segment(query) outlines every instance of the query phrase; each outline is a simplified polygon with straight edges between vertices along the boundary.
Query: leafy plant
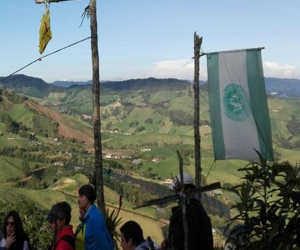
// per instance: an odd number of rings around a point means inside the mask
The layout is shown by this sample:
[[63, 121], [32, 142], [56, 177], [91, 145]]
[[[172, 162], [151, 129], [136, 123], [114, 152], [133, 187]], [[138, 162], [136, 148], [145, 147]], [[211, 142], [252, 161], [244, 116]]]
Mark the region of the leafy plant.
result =
[[300, 249], [300, 191], [300, 168], [291, 166], [288, 162], [270, 164], [258, 153], [260, 158], [260, 162], [252, 162], [245, 167], [238, 170], [246, 173], [242, 184], [229, 189], [239, 196], [239, 201], [233, 206], [237, 211], [237, 215], [232, 218], [229, 222], [228, 227], [236, 224], [231, 231], [227, 241], [228, 245], [231, 249], [250, 250], [268, 249], [272, 250], [283, 249]]
[[118, 239], [119, 241], [119, 236], [117, 230], [117, 226], [121, 223], [122, 217], [119, 217], [119, 215], [122, 205], [122, 195], [120, 195], [119, 198], [119, 205], [118, 209], [115, 209], [110, 212], [108, 208], [105, 208], [104, 216], [106, 221], [106, 225], [111, 236], [114, 242], [115, 248], [118, 249], [117, 244]]

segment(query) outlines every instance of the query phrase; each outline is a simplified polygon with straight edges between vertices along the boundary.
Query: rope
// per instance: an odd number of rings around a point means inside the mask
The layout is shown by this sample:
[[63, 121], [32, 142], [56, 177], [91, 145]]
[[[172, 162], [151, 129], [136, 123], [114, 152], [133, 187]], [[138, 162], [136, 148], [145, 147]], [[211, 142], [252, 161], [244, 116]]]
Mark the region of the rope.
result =
[[0, 79], [0, 83], [2, 80], [2, 82], [4, 81], [15, 74], [31, 65], [37, 62], [38, 61], [42, 61], [40, 60], [49, 56], [59, 52], [63, 50], [78, 44], [87, 40], [91, 38], [92, 37], [88, 37], [86, 38], [69, 45], [57, 50], [46, 55], [38, 58], [38, 59], [35, 60], [21, 68], [12, 73], [1, 80]]

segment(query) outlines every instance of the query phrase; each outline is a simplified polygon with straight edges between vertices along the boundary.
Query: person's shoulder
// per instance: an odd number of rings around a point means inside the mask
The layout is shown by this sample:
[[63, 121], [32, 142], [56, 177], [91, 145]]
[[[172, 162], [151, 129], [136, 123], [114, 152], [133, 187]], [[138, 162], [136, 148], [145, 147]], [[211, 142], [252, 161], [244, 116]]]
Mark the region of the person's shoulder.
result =
[[101, 211], [94, 205], [91, 207], [90, 213], [88, 215], [94, 219], [99, 218], [103, 218], [103, 215]]
[[[147, 249], [146, 250], [150, 249], [150, 246], [149, 239], [147, 239], [144, 241], [133, 250], [143, 250]], [[151, 237], [150, 239], [152, 242], [155, 250], [159, 250], [159, 248], [156, 242], [152, 241]]]
[[7, 239], [3, 238], [2, 239], [0, 242], [0, 247], [4, 247], [6, 242], [6, 240]]

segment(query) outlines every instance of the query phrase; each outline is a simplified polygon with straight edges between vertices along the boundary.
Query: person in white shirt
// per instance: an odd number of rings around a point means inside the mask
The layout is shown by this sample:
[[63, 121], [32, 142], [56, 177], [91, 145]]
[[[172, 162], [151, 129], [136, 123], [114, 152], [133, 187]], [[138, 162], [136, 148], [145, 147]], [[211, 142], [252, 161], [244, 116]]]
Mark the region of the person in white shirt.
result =
[[4, 248], [7, 250], [29, 250], [30, 248], [29, 239], [25, 232], [24, 231], [21, 218], [17, 211], [11, 210], [6, 216], [4, 220], [3, 229], [3, 238], [0, 242], [0, 247]]

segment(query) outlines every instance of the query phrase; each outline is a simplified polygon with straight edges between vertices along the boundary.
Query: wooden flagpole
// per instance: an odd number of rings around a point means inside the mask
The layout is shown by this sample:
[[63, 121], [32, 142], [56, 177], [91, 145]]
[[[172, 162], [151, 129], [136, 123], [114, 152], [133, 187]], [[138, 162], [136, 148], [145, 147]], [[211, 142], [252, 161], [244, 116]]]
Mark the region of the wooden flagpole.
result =
[[201, 164], [201, 150], [200, 145], [201, 147], [200, 126], [200, 94], [199, 77], [200, 61], [199, 63], [200, 55], [200, 50], [202, 43], [202, 37], [199, 37], [195, 31], [194, 36], [194, 63], [195, 67], [194, 74], [194, 141], [195, 149], [194, 147], [195, 153], [195, 184], [198, 189], [201, 185], [201, 175], [202, 171]]

